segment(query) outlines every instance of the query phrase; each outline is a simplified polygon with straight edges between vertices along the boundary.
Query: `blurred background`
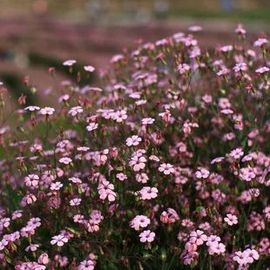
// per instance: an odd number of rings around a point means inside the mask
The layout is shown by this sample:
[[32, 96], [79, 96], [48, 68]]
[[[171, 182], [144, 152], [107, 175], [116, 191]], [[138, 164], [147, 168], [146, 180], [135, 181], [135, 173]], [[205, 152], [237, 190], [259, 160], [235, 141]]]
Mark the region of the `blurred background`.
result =
[[[0, 48], [0, 79], [11, 90], [14, 97], [18, 98], [23, 91], [28, 97], [27, 101], [32, 104], [38, 103], [37, 99], [44, 101], [43, 94], [50, 90], [57, 81], [70, 78], [67, 69], [62, 67], [62, 62], [67, 59], [76, 59], [80, 65], [89, 64], [101, 69], [108, 68], [110, 58], [115, 54], [120, 53], [125, 48], [134, 48], [139, 41], [153, 41], [170, 35], [176, 32], [185, 30], [192, 25], [201, 25], [205, 30], [197, 35], [203, 47], [215, 44], [228, 44], [232, 39], [235, 26], [240, 22], [244, 24], [251, 35], [259, 35], [270, 31], [270, 0], [0, 0], [0, 35], [1, 39]], [[52, 66], [57, 68], [57, 80], [52, 80], [47, 71]], [[37, 95], [33, 96], [29, 91], [29, 84], [32, 90], [36, 88], [41, 89]], [[30, 82], [27, 86], [24, 81]]]

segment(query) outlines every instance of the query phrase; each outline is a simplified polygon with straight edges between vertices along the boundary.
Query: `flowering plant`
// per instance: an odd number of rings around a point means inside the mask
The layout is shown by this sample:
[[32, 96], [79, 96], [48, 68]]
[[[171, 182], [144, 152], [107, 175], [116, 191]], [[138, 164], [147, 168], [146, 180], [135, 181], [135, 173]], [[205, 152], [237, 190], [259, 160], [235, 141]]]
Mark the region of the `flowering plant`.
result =
[[[3, 269], [136, 269], [189, 269], [196, 266], [200, 269], [267, 269], [270, 261], [270, 204], [269, 200], [270, 130], [270, 108], [269, 47], [268, 40], [262, 36], [250, 45], [244, 27], [238, 26], [236, 33], [238, 37], [234, 44], [206, 50], [200, 47], [193, 34], [178, 33], [171, 37], [142, 45], [134, 51], [113, 57], [109, 70], [100, 74], [99, 86], [78, 87], [74, 82], [62, 83], [59, 104], [56, 108], [32, 106], [18, 111], [18, 129], [1, 127], [1, 181], [0, 258]], [[97, 72], [93, 66], [86, 66], [79, 76], [86, 76], [90, 72]], [[70, 70], [76, 63], [75, 59], [63, 62]]]

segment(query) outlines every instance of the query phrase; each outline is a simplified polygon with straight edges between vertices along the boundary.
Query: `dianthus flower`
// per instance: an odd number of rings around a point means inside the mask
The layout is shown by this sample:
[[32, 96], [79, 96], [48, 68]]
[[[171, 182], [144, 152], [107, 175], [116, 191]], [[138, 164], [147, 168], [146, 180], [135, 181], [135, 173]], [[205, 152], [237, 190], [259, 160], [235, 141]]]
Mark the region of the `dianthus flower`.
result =
[[150, 200], [157, 197], [158, 191], [158, 189], [154, 187], [150, 187], [146, 186], [148, 187], [143, 187], [138, 193], [140, 194], [140, 198], [143, 200]]
[[228, 213], [224, 219], [225, 222], [230, 226], [232, 226], [238, 223], [238, 221], [237, 216], [229, 213], [229, 215]]
[[257, 68], [255, 72], [261, 74], [263, 74], [270, 71], [270, 69], [268, 67], [264, 66], [263, 67]]
[[139, 173], [137, 174], [136, 175], [136, 181], [140, 183], [147, 183], [147, 182], [149, 179], [148, 175], [145, 173]]
[[61, 182], [57, 181], [58, 182], [51, 183], [50, 188], [52, 190], [56, 191], [60, 190], [63, 186], [63, 184]]
[[192, 243], [193, 243], [199, 246], [203, 244], [206, 240], [207, 242], [207, 237], [204, 232], [200, 230], [195, 230], [197, 231], [192, 231], [190, 234], [189, 242]]
[[267, 44], [268, 44], [269, 41], [265, 38], [261, 38], [257, 39], [254, 43], [254, 47], [262, 47]]
[[142, 140], [142, 138], [136, 135], [134, 135], [126, 139], [126, 145], [130, 147], [131, 146], [135, 146], [139, 145], [139, 144]]
[[93, 66], [89, 65], [85, 66], [84, 65], [84, 70], [88, 72], [90, 72], [90, 73], [95, 71], [95, 68]]
[[23, 109], [26, 111], [31, 111], [29, 112], [39, 111], [40, 109], [40, 107], [38, 106], [29, 106]]
[[201, 179], [205, 179], [209, 177], [210, 173], [207, 169], [203, 168], [198, 168], [198, 169], [195, 173], [196, 178]]
[[105, 200], [107, 198], [109, 202], [111, 202], [115, 201], [116, 195], [117, 194], [113, 191], [114, 189], [114, 185], [105, 180], [101, 182], [98, 187], [98, 192], [101, 200]]
[[240, 266], [245, 266], [250, 264], [254, 262], [254, 260], [258, 260], [259, 259], [259, 255], [257, 251], [253, 249], [247, 249], [242, 252], [243, 251], [238, 251], [234, 253], [233, 260], [236, 261], [239, 265]]
[[50, 240], [51, 245], [56, 245], [60, 247], [64, 245], [64, 244], [68, 242], [69, 238], [68, 240], [68, 237], [62, 234], [58, 234], [60, 235], [53, 236], [51, 242]]
[[37, 187], [39, 183], [39, 176], [35, 174], [29, 174], [29, 175], [25, 177], [24, 182], [27, 187], [37, 188]]
[[89, 132], [94, 130], [98, 128], [98, 124], [93, 122], [94, 123], [89, 123], [86, 128]]
[[234, 72], [237, 73], [245, 71], [248, 69], [247, 64], [243, 62], [239, 63], [237, 63], [233, 68]]
[[172, 167], [174, 166], [168, 163], [163, 163], [159, 166], [158, 170], [161, 172], [163, 172], [163, 174], [168, 175], [173, 174], [175, 171], [174, 167]]
[[168, 210], [162, 212], [160, 216], [160, 218], [161, 222], [166, 224], [170, 224], [174, 223], [179, 220], [179, 216], [175, 210], [171, 208], [166, 209]]
[[138, 231], [139, 230], [141, 229], [139, 228], [144, 228], [148, 226], [150, 224], [150, 220], [147, 216], [141, 215], [137, 215], [136, 217], [131, 220], [130, 224], [131, 228], [132, 228]]
[[72, 107], [69, 111], [68, 114], [74, 117], [75, 116], [83, 112], [83, 108], [80, 106], [74, 106], [76, 107]]
[[189, 65], [185, 63], [182, 63], [178, 65], [177, 69], [179, 73], [180, 75], [181, 73], [181, 75], [186, 73], [190, 71], [190, 69], [191, 69]]
[[74, 65], [77, 61], [72, 59], [70, 59], [63, 62], [64, 67], [65, 66], [69, 66], [69, 67]]
[[143, 125], [150, 125], [154, 123], [155, 121], [155, 119], [153, 118], [147, 117], [149, 118], [143, 118], [141, 121]]
[[43, 265], [36, 262], [22, 262], [24, 263], [20, 263], [15, 266], [15, 270], [45, 270], [46, 268], [47, 267]]
[[39, 112], [40, 114], [48, 116], [53, 114], [55, 111], [55, 109], [50, 107], [43, 107], [45, 108], [41, 108]]
[[76, 206], [80, 205], [81, 201], [81, 198], [74, 198], [70, 200], [69, 203], [71, 206]]
[[131, 166], [135, 172], [137, 172], [144, 169], [146, 165], [147, 164], [145, 164], [147, 160], [146, 159], [144, 156], [138, 156], [136, 155], [132, 157], [129, 162], [129, 166]]
[[72, 159], [68, 157], [63, 157], [59, 159], [59, 162], [66, 165], [70, 164], [72, 161]]
[[145, 242], [150, 243], [154, 241], [155, 237], [155, 233], [149, 230], [144, 230], [141, 234], [140, 232], [139, 238], [140, 236], [140, 242], [145, 243]]

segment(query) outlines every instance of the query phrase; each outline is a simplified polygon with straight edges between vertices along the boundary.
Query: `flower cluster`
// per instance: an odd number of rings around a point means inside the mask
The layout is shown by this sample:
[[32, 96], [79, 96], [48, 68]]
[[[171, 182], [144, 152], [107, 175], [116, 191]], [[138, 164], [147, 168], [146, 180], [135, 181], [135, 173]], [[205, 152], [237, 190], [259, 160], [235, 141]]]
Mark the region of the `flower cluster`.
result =
[[[191, 267], [201, 269], [268, 269], [270, 256], [270, 201], [269, 197], [270, 179], [270, 75], [269, 40], [263, 36], [250, 43], [246, 31], [242, 26], [237, 26], [235, 43], [207, 49], [201, 48], [195, 36], [200, 27], [190, 28], [191, 34], [179, 33], [153, 43], [141, 44], [136, 50], [112, 57], [110, 69], [99, 73], [99, 86], [91, 85], [80, 86], [75, 82], [63, 82], [58, 89], [61, 93], [56, 107], [29, 106], [22, 110], [18, 110], [18, 128], [3, 126], [0, 135], [1, 176], [0, 221], [0, 262], [4, 269], [76, 269], [80, 270], [107, 269], [185, 269]], [[88, 64], [82, 71], [81, 76], [99, 72]], [[63, 64], [71, 73], [73, 65], [77, 65], [76, 60], [67, 60]]]

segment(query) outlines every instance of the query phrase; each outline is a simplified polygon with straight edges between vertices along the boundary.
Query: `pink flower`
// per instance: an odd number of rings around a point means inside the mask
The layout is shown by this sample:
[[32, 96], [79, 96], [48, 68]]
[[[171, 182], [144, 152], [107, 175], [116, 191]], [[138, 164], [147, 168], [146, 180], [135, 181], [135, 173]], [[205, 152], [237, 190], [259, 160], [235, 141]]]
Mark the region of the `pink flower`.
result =
[[95, 254], [91, 253], [90, 253], [85, 260], [80, 263], [77, 269], [78, 270], [94, 270], [96, 264], [96, 260], [97, 258]]
[[33, 252], [38, 250], [39, 246], [38, 244], [31, 244], [25, 248], [25, 251], [29, 252], [29, 251]]
[[223, 66], [216, 74], [219, 76], [223, 76], [229, 74], [230, 71], [227, 67]]
[[68, 180], [73, 183], [76, 184], [81, 184], [82, 182], [82, 180], [80, 178], [76, 177], [70, 177]]
[[68, 240], [68, 237], [62, 234], [58, 234], [60, 235], [53, 236], [51, 242], [50, 240], [51, 245], [56, 245], [60, 247], [64, 245], [64, 244], [68, 242], [69, 238]]
[[73, 198], [75, 199], [71, 199], [69, 202], [70, 205], [72, 206], [76, 206], [80, 205], [81, 201], [81, 198]]
[[213, 245], [214, 243], [218, 243], [222, 240], [221, 239], [219, 236], [213, 235], [211, 235], [207, 237], [207, 240], [206, 245], [209, 246]]
[[240, 71], [243, 72], [241, 71], [246, 71], [247, 69], [247, 64], [243, 62], [239, 62], [241, 63], [237, 63], [233, 68], [234, 72], [239, 73]]
[[239, 35], [243, 35], [243, 37], [246, 33], [246, 31], [243, 27], [242, 24], [238, 24], [237, 28], [235, 29], [235, 33]]
[[61, 266], [62, 268], [67, 266], [69, 262], [67, 257], [66, 256], [62, 256], [57, 254], [57, 255], [54, 256], [54, 261], [55, 261], [59, 264], [60, 268]]
[[124, 56], [122, 54], [118, 54], [116, 55], [115, 55], [112, 57], [110, 62], [112, 63], [116, 63], [124, 59]]
[[188, 252], [194, 252], [198, 250], [198, 245], [196, 243], [189, 241], [187, 242], [186, 242], [185, 246], [185, 250]]
[[59, 103], [65, 102], [69, 100], [70, 99], [70, 95], [66, 94], [62, 95], [61, 95], [58, 100]]
[[30, 194], [25, 195], [22, 199], [21, 202], [21, 204], [24, 208], [26, 205], [30, 205], [37, 201], [37, 197], [35, 195], [30, 193]]
[[72, 159], [68, 157], [62, 157], [64, 158], [60, 158], [59, 161], [61, 163], [67, 165], [71, 163], [72, 161]]
[[255, 72], [261, 74], [263, 74], [270, 71], [270, 69], [268, 67], [264, 66], [263, 67], [257, 68]]
[[143, 200], [150, 200], [157, 197], [158, 192], [157, 188], [153, 187], [146, 186], [148, 187], [144, 187], [139, 191], [140, 197]]
[[147, 183], [147, 182], [149, 179], [148, 175], [145, 173], [139, 173], [141, 174], [136, 174], [136, 181], [140, 183]]
[[229, 52], [233, 50], [233, 46], [231, 45], [226, 45], [228, 46], [224, 46], [220, 48], [220, 51], [223, 52]]
[[50, 107], [43, 107], [45, 108], [41, 108], [39, 112], [40, 114], [48, 116], [53, 114], [55, 111], [55, 109]]
[[117, 175], [116, 173], [116, 178], [121, 181], [123, 181], [127, 179], [127, 176], [123, 173], [118, 173]]
[[91, 212], [90, 219], [96, 224], [100, 224], [101, 222], [104, 218], [101, 213], [102, 212], [98, 210], [94, 210]]
[[142, 140], [142, 138], [136, 135], [134, 135], [126, 139], [126, 145], [130, 147], [131, 146], [135, 146], [139, 145], [139, 144]]
[[224, 219], [225, 222], [230, 226], [237, 224], [238, 222], [237, 216], [229, 213], [229, 215], [228, 213]]
[[37, 188], [37, 187], [39, 183], [39, 176], [34, 174], [29, 174], [29, 175], [25, 177], [24, 182], [27, 187], [30, 187]]
[[114, 121], [115, 120], [118, 123], [120, 123], [127, 119], [127, 113], [126, 109], [122, 109], [124, 110], [115, 111], [117, 112], [113, 113], [112, 117]]
[[265, 207], [263, 211], [264, 214], [266, 219], [270, 221], [270, 205], [269, 205]]
[[72, 59], [68, 60], [67, 60], [63, 62], [63, 65], [66, 66], [70, 66], [74, 65], [77, 61]]
[[234, 257], [233, 255], [233, 260], [237, 262], [240, 266], [244, 266], [250, 264], [254, 262], [254, 260], [258, 260], [259, 259], [259, 255], [257, 251], [253, 249], [247, 249], [242, 252], [240, 251], [235, 252]]
[[255, 249], [251, 249], [249, 248], [243, 251], [243, 252], [247, 259], [248, 259], [249, 263], [253, 263], [254, 261], [259, 259], [259, 255], [257, 251]]
[[209, 177], [210, 173], [207, 169], [201, 167], [201, 168], [198, 169], [195, 173], [196, 178], [201, 179], [205, 179]]
[[269, 41], [265, 38], [261, 38], [257, 39], [254, 43], [254, 47], [262, 47], [267, 44], [268, 44]]
[[50, 189], [53, 190], [57, 191], [61, 189], [63, 186], [63, 184], [61, 182], [57, 181], [58, 182], [55, 182], [50, 185]]
[[47, 265], [48, 264], [50, 260], [48, 254], [46, 253], [42, 253], [38, 258], [38, 263], [42, 264], [43, 265]]
[[23, 109], [26, 111], [31, 111], [29, 112], [39, 111], [40, 109], [40, 107], [36, 106], [29, 106]]
[[111, 202], [115, 201], [116, 195], [117, 194], [113, 191], [114, 189], [114, 185], [105, 180], [101, 182], [98, 187], [98, 191], [101, 200], [105, 200], [107, 198], [109, 202]]
[[181, 75], [186, 73], [190, 71], [190, 69], [191, 69], [189, 65], [185, 63], [182, 63], [178, 65], [177, 69], [178, 71]]
[[77, 214], [73, 216], [73, 220], [75, 223], [79, 223], [80, 224], [84, 223], [85, 220], [83, 215], [79, 214]]
[[155, 233], [149, 230], [145, 230], [139, 235], [140, 237], [140, 242], [144, 243], [146, 242], [150, 243], [154, 241], [155, 237]]
[[252, 181], [256, 176], [256, 174], [254, 170], [254, 168], [248, 167], [244, 167], [246, 168], [241, 168], [240, 171], [239, 175], [240, 179], [248, 182]]
[[134, 156], [134, 158], [133, 156], [129, 162], [129, 166], [131, 166], [135, 172], [137, 172], [144, 169], [146, 165], [145, 164], [147, 160], [146, 159], [144, 156]]
[[139, 100], [134, 103], [138, 106], [141, 106], [147, 103], [147, 101], [142, 99], [143, 100]]
[[12, 215], [12, 220], [15, 220], [21, 217], [22, 217], [22, 212], [23, 214], [22, 210], [17, 210], [13, 212]]
[[138, 215], [130, 221], [130, 224], [131, 228], [135, 229], [137, 231], [141, 229], [139, 228], [144, 228], [148, 226], [150, 223], [150, 219], [146, 216], [142, 215]]
[[174, 223], [179, 220], [179, 216], [175, 210], [171, 208], [166, 209], [168, 210], [162, 212], [160, 216], [160, 218], [161, 222], [166, 224], [170, 224]]
[[90, 73], [95, 71], [95, 68], [93, 66], [89, 65], [85, 66], [84, 65], [84, 70], [88, 72], [90, 72]]
[[148, 117], [150, 118], [144, 118], [141, 120], [143, 125], [150, 125], [154, 123], [156, 121], [154, 120], [156, 119], [152, 118]]
[[75, 106], [77, 107], [73, 107], [69, 110], [68, 114], [74, 117], [75, 116], [83, 112], [83, 108], [80, 106]]
[[0, 242], [0, 250], [1, 252], [4, 248], [5, 250], [5, 248], [8, 244], [9, 243], [6, 239], [2, 239]]
[[149, 161], [150, 160], [158, 162], [161, 160], [155, 155], [152, 155], [149, 157]]
[[196, 264], [199, 256], [199, 253], [195, 251], [188, 252], [186, 251], [181, 255], [181, 259], [183, 260], [184, 265], [189, 265]]
[[3, 239], [9, 241], [7, 242], [12, 243], [19, 239], [20, 239], [20, 233], [19, 231], [15, 231], [15, 232], [9, 234], [5, 234], [3, 237]]
[[200, 230], [195, 230], [197, 231], [192, 231], [190, 234], [189, 242], [192, 243], [196, 244], [198, 246], [202, 245], [203, 243], [207, 241], [208, 238], [207, 237], [204, 233], [204, 232]]
[[169, 175], [174, 173], [175, 171], [176, 170], [172, 167], [174, 166], [168, 163], [162, 163], [159, 167], [158, 169], [161, 173], [162, 171], [164, 175]]
[[193, 26], [188, 27], [188, 30], [192, 32], [197, 32], [202, 31], [203, 28], [201, 26], [197, 25], [193, 25]]
[[214, 158], [211, 162], [211, 164], [219, 163], [223, 161], [224, 159], [224, 157], [216, 157], [218, 158]]
[[226, 250], [226, 248], [224, 244], [222, 243], [217, 242], [213, 242], [210, 246], [209, 244], [208, 251], [208, 252], [210, 255], [219, 254], [217, 255], [221, 254], [224, 254]]
[[230, 157], [236, 160], [240, 159], [244, 154], [244, 153], [242, 149], [243, 148], [237, 148], [233, 150], [229, 153], [229, 155]]
[[15, 266], [15, 270], [45, 270], [46, 268], [46, 266], [40, 264], [35, 262], [23, 262], [21, 263], [20, 263]]
[[77, 270], [94, 270], [95, 266], [95, 264], [96, 264], [94, 260], [88, 259], [83, 261], [82, 261], [78, 267]]
[[202, 98], [203, 101], [208, 104], [212, 102], [212, 100], [213, 100], [211, 95], [204, 95]]
[[89, 123], [86, 128], [89, 132], [94, 130], [98, 128], [98, 124], [93, 122], [94, 123]]

